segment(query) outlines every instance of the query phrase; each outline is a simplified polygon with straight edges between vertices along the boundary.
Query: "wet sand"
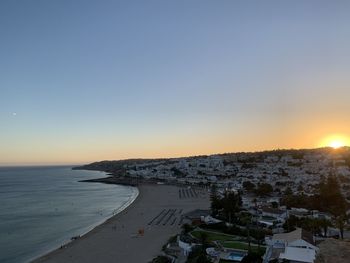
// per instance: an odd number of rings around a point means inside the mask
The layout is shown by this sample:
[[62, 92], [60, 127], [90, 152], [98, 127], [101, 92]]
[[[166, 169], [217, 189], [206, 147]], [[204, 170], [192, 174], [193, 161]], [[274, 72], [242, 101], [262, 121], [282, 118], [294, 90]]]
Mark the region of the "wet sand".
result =
[[[171, 236], [181, 232], [182, 214], [197, 209], [209, 209], [209, 195], [204, 191], [187, 191], [187, 189], [166, 185], [141, 185], [139, 188], [139, 196], [130, 206], [120, 213], [94, 229], [82, 237], [68, 244], [64, 248], [58, 249], [34, 261], [35, 263], [40, 262], [60, 263], [75, 262], [79, 263], [100, 262], [137, 263], [149, 262], [157, 255], [161, 253], [161, 248]], [[144, 229], [144, 236], [139, 235], [140, 229]]]

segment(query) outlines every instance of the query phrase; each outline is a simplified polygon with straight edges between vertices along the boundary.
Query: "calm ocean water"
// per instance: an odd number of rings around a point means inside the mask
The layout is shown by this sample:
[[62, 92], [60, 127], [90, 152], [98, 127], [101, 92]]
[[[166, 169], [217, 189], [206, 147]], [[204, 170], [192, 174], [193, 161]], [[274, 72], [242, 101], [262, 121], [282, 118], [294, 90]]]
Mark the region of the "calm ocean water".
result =
[[137, 189], [132, 187], [94, 183], [87, 183], [77, 182], [80, 180], [104, 177], [105, 173], [90, 171], [74, 171], [69, 167], [20, 167], [12, 168], [0, 167], [0, 263], [27, 262], [69, 241], [71, 237], [85, 233], [111, 216], [124, 208], [134, 200], [138, 193]]

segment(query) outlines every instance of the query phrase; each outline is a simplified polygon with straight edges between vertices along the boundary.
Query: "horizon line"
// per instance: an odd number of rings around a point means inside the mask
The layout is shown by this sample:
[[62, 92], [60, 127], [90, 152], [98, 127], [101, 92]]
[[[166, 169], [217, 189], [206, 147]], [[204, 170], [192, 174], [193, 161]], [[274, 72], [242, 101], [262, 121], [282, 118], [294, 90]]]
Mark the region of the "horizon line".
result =
[[174, 157], [136, 157], [116, 159], [108, 159], [91, 161], [81, 162], [51, 162], [53, 163], [48, 162], [44, 163], [36, 162], [14, 163], [0, 163], [0, 167], [42, 167], [65, 166], [77, 166], [89, 164], [97, 162], [110, 161], [116, 161], [139, 160], [151, 160], [168, 159], [172, 159], [191, 158], [196, 157], [213, 156], [217, 155], [236, 154], [244, 154], [259, 153], [279, 151], [296, 151], [309, 150], [332, 149], [337, 150], [346, 148], [350, 148], [350, 146], [343, 146], [338, 148], [334, 148], [330, 146], [323, 146], [325, 147], [307, 148], [278, 148], [262, 150], [252, 151], [243, 151], [227, 152], [219, 153], [203, 154], [193, 155]]

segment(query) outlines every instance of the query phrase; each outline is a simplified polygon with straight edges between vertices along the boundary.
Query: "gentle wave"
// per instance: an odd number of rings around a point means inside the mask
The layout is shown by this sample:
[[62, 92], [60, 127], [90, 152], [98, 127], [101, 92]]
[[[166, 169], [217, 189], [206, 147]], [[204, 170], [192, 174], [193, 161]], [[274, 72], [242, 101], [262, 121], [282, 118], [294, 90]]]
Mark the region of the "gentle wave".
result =
[[21, 262], [27, 262], [57, 248], [70, 241], [71, 237], [85, 234], [114, 215], [122, 211], [136, 199], [139, 193], [138, 189], [134, 187], [96, 183], [83, 183], [79, 180], [105, 177], [105, 173], [90, 171], [74, 171], [69, 167], [39, 167], [27, 169], [22, 168], [0, 168], [0, 201], [1, 205], [0, 214], [0, 262], [6, 263]]

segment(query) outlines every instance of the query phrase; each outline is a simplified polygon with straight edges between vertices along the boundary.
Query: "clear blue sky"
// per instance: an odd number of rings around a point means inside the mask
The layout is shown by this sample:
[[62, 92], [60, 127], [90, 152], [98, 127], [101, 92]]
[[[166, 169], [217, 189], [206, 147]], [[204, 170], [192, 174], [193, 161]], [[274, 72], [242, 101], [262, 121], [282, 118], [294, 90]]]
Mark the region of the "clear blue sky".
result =
[[25, 163], [68, 163], [136, 157], [174, 156], [223, 152], [298, 147], [315, 147], [322, 137], [332, 133], [350, 134], [350, 105], [350, 1], [106, 1], [38, 1], [1, 0], [0, 8], [0, 164]]

